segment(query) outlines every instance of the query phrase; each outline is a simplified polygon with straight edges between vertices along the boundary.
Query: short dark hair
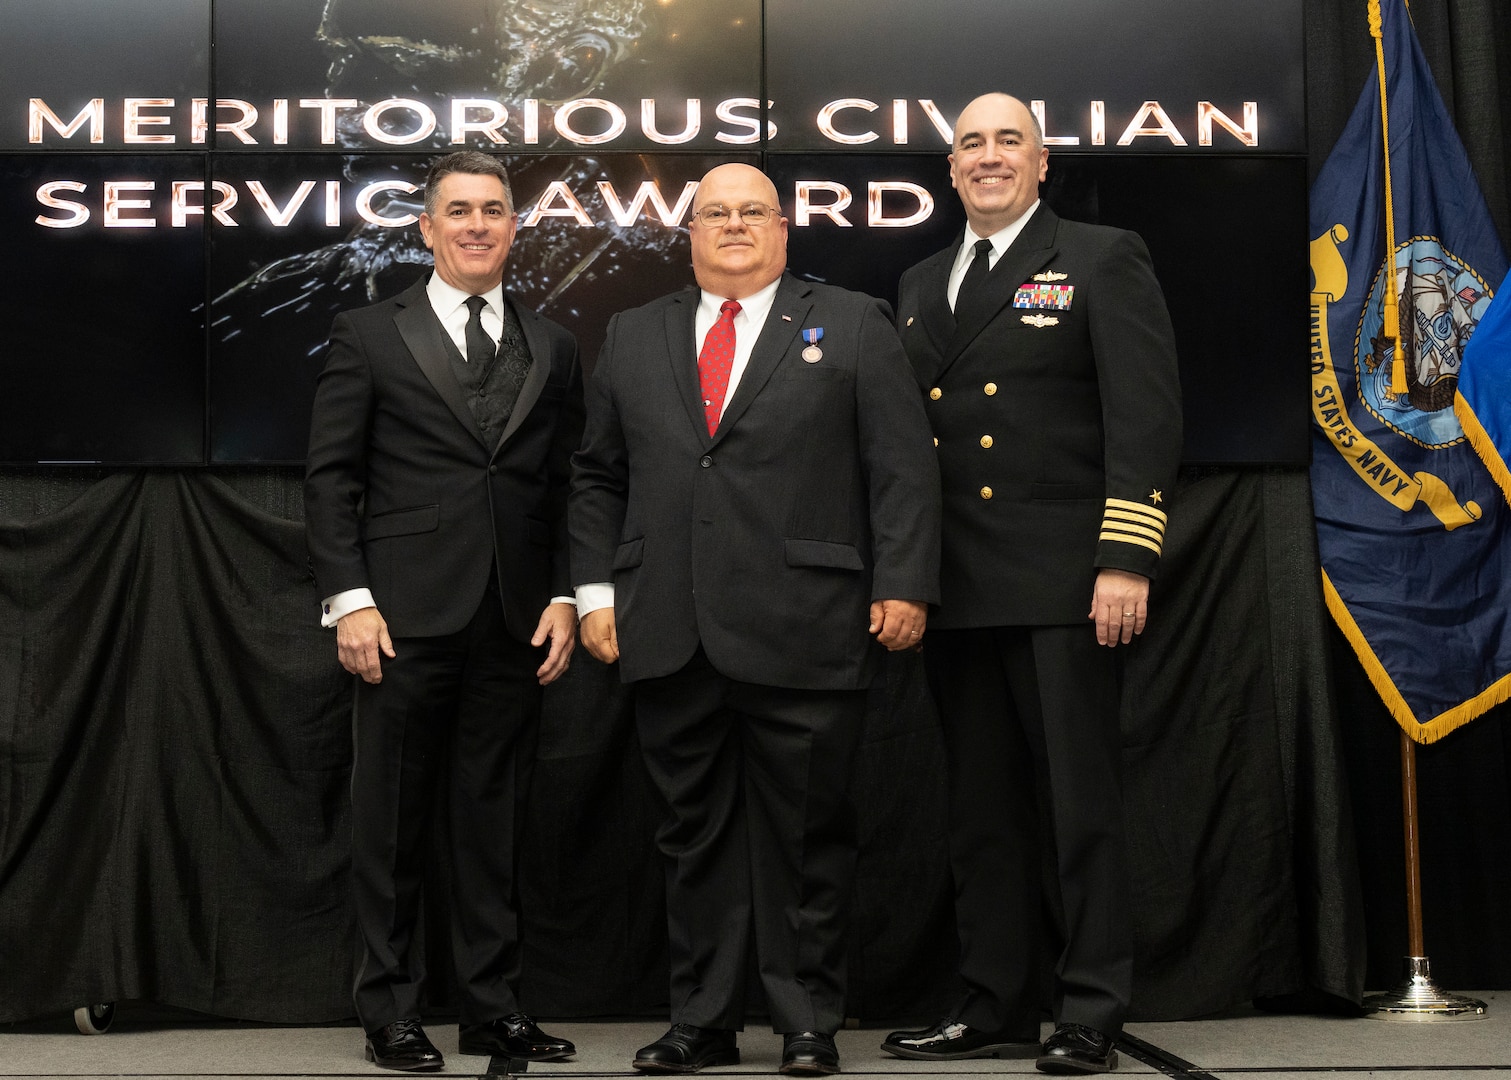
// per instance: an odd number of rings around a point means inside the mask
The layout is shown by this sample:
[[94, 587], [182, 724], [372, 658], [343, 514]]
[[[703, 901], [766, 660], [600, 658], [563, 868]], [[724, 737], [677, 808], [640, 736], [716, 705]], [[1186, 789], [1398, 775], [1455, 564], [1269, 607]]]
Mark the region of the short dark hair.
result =
[[513, 212], [512, 190], [504, 165], [496, 157], [474, 150], [451, 153], [435, 160], [429, 168], [425, 182], [424, 211], [433, 218], [438, 210], [439, 183], [445, 176], [455, 173], [495, 176], [500, 180], [504, 190], [507, 210]]

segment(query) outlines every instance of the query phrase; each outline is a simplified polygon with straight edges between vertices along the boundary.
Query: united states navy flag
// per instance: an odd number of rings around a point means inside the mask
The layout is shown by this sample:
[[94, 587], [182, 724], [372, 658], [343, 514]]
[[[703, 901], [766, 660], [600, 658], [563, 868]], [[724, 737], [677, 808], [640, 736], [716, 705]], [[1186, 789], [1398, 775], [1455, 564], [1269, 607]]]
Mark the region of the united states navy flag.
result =
[[1368, 0], [1379, 62], [1335, 148], [1311, 189], [1313, 488], [1326, 602], [1392, 714], [1416, 742], [1432, 742], [1511, 695], [1511, 508], [1467, 439], [1453, 407], [1463, 352], [1508, 268], [1490, 216], [1410, 23], [1404, 0]]

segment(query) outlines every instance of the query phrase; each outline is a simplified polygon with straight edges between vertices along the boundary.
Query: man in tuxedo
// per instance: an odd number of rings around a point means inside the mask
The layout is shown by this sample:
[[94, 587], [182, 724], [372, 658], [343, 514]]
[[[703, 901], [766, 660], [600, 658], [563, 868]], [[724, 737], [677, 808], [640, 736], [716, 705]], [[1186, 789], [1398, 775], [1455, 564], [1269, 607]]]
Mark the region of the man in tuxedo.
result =
[[355, 676], [352, 798], [354, 903], [362, 946], [354, 996], [369, 1059], [389, 1069], [438, 1069], [444, 1062], [419, 1025], [422, 960], [411, 948], [437, 782], [447, 775], [452, 946], [460, 995], [460, 1052], [550, 1061], [572, 1055], [572, 1043], [546, 1035], [519, 1008], [515, 995], [520, 963], [514, 856], [537, 740], [541, 688], [567, 670], [577, 626], [566, 561], [565, 507], [572, 454], [583, 430], [582, 393], [576, 343], [569, 333], [504, 293], [501, 279], [517, 223], [505, 168], [486, 154], [464, 151], [436, 160], [427, 177], [420, 230], [436, 270], [391, 300], [337, 316], [315, 396], [305, 491], [308, 539], [326, 626], [335, 626], [340, 663]]
[[[1130, 997], [1132, 964], [1120, 783], [1118, 646], [1128, 646], [1148, 625], [1150, 582], [1159, 559], [1180, 456], [1181, 407], [1172, 328], [1146, 248], [1134, 233], [1062, 220], [1038, 200], [1049, 162], [1037, 121], [1021, 100], [990, 93], [969, 103], [956, 123], [949, 173], [968, 217], [963, 240], [908, 270], [900, 282], [899, 323], [936, 438], [944, 493], [942, 604], [933, 618], [925, 663], [942, 722], [949, 770], [950, 847], [965, 994], [952, 1013], [930, 1028], [891, 1033], [882, 1048], [902, 1057], [930, 1060], [1037, 1053], [1040, 1070], [1065, 1073], [1109, 1071]], [[1054, 1034], [1038, 1046], [1041, 919], [1040, 800], [1048, 807], [1044, 841], [1054, 856], [1048, 906], [1063, 940], [1053, 979]]]
[[727, 164], [708, 172], [697, 188], [689, 230], [696, 286], [615, 316], [590, 383], [587, 432], [575, 462], [569, 528], [584, 647], [635, 686], [637, 730], [648, 772], [669, 806], [657, 839], [667, 872], [672, 1028], [633, 1058], [639, 1071], [676, 1074], [738, 1061], [748, 967], [754, 955], [773, 1029], [784, 1036], [782, 1073], [829, 1074], [840, 1068], [832, 1035], [844, 1020], [846, 924], [856, 852], [855, 824], [847, 788], [864, 720], [866, 693], [886, 652], [921, 642], [929, 603], [937, 600], [939, 481], [923, 408], [885, 305], [867, 296], [785, 275], [787, 223], [770, 180], [749, 165]]

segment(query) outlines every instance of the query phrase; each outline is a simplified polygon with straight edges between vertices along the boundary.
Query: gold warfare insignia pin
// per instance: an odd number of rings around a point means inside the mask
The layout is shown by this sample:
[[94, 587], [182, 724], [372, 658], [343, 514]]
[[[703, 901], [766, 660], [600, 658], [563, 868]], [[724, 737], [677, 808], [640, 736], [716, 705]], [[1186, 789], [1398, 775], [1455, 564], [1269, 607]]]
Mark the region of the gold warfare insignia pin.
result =
[[1043, 282], [1052, 282], [1061, 281], [1067, 278], [1067, 274], [1058, 272], [1051, 270], [1034, 274], [1033, 280]]
[[1021, 321], [1025, 324], [1040, 328], [1058, 325], [1059, 321], [1058, 317], [1052, 316], [1047, 316], [1041, 313], [1036, 313], [1032, 315], [1025, 315], [1021, 317]]

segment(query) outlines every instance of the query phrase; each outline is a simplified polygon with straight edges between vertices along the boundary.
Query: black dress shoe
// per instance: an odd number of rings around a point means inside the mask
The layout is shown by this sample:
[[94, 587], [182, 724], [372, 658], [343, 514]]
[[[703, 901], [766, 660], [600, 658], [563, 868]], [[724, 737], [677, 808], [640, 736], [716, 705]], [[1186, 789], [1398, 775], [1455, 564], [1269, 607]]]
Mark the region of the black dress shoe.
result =
[[543, 1032], [527, 1014], [515, 1013], [486, 1023], [461, 1026], [459, 1033], [459, 1051], [464, 1054], [504, 1055], [515, 1059], [537, 1061], [553, 1061], [571, 1057], [575, 1052], [575, 1045], [567, 1040], [551, 1036]]
[[729, 1030], [701, 1028], [693, 1025], [677, 1023], [673, 1025], [661, 1038], [637, 1051], [631, 1066], [639, 1071], [653, 1073], [693, 1073], [707, 1066], [739, 1064], [740, 1058], [735, 1033]]
[[881, 1046], [883, 1050], [900, 1057], [919, 1060], [950, 1060], [991, 1057], [1028, 1057], [1036, 1053], [1039, 1047], [1036, 1029], [1032, 1034], [1003, 1030], [988, 1032], [975, 1029], [947, 1016], [931, 1027], [922, 1029], [895, 1031], [888, 1035]]
[[835, 1074], [840, 1072], [838, 1053], [832, 1035], [808, 1031], [784, 1034], [783, 1058], [779, 1070], [781, 1074], [806, 1076]]
[[1107, 1072], [1116, 1068], [1118, 1060], [1114, 1039], [1095, 1029], [1075, 1023], [1059, 1023], [1051, 1036], [1044, 1042], [1041, 1053], [1036, 1062], [1036, 1067], [1043, 1072], [1061, 1074], [1081, 1074]]
[[365, 1058], [384, 1068], [411, 1071], [438, 1070], [444, 1066], [443, 1057], [426, 1036], [418, 1018], [403, 1018], [366, 1035]]

